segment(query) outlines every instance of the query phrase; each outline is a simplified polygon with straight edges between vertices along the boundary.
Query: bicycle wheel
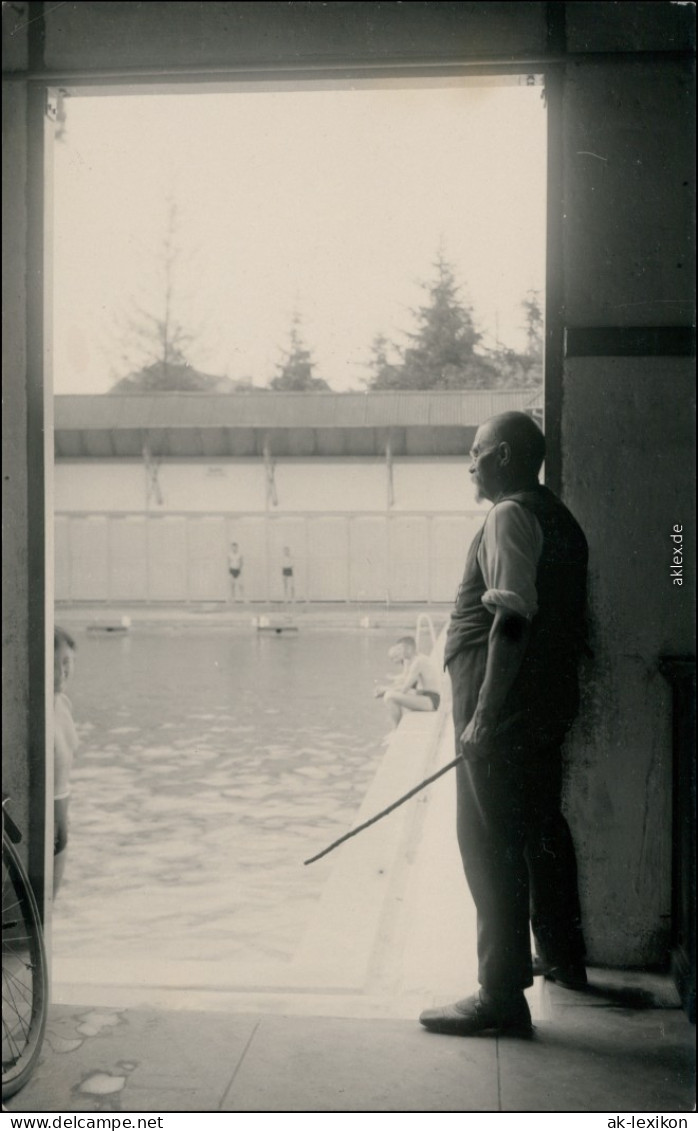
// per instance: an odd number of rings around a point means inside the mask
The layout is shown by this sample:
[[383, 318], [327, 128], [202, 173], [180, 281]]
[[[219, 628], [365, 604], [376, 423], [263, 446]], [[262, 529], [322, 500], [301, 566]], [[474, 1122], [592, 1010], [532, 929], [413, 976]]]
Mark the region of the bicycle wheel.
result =
[[48, 1010], [48, 990], [47, 967], [42, 928], [35, 897], [23, 866], [11, 842], [3, 835], [2, 856], [2, 1099], [13, 1095], [25, 1085], [34, 1067], [41, 1050]]

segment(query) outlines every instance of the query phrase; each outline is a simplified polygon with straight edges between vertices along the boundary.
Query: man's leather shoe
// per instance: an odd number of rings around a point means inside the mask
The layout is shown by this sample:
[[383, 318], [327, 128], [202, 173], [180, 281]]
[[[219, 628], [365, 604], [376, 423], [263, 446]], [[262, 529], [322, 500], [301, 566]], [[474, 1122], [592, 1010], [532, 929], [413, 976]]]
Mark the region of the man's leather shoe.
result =
[[483, 1000], [479, 993], [450, 1005], [438, 1008], [425, 1010], [420, 1016], [420, 1023], [430, 1031], [449, 1035], [468, 1036], [490, 1030], [522, 1036], [531, 1036], [532, 1028], [529, 1006], [522, 992], [520, 997], [504, 1003]]
[[588, 981], [585, 966], [581, 963], [576, 963], [555, 965], [548, 963], [538, 955], [533, 955], [532, 960], [533, 977], [543, 976], [548, 980], [565, 988], [575, 991], [585, 991], [588, 987]]

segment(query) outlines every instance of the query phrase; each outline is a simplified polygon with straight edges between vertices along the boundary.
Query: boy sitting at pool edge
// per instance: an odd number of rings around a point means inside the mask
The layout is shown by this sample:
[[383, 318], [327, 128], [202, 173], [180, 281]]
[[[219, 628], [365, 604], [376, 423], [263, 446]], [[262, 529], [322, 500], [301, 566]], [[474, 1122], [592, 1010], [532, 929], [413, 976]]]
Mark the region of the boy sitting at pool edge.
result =
[[441, 676], [435, 663], [425, 654], [417, 651], [415, 637], [406, 636], [399, 639], [390, 649], [388, 654], [393, 661], [402, 665], [402, 671], [390, 685], [377, 687], [375, 695], [383, 698], [392, 720], [394, 729], [398, 726], [404, 711], [434, 712], [439, 709]]

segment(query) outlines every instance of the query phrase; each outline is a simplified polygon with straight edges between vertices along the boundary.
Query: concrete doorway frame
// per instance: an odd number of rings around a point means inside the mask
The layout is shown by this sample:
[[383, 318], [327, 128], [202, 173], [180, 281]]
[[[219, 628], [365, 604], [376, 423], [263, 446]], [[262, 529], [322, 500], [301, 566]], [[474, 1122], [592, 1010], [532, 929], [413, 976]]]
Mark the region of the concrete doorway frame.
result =
[[[321, 84], [333, 79], [437, 78], [449, 75], [543, 75], [547, 114], [547, 199], [544, 387], [545, 427], [549, 448], [546, 463], [546, 482], [558, 493], [562, 483], [561, 428], [563, 347], [562, 224], [562, 104], [564, 59], [545, 57], [514, 62], [501, 60], [389, 65], [363, 65], [231, 68], [224, 71], [195, 67], [163, 72], [118, 70], [103, 73], [49, 72], [42, 70], [43, 14], [29, 30], [30, 72], [19, 77], [28, 81], [27, 141], [27, 431], [28, 481], [27, 486], [29, 603], [28, 819], [25, 825], [30, 872], [44, 916], [50, 956], [53, 815], [51, 796], [53, 742], [51, 724], [52, 702], [53, 566], [53, 414], [52, 410], [50, 266], [47, 253], [51, 237], [52, 172], [51, 161], [56, 102], [60, 91], [101, 94], [138, 89], [160, 94], [239, 84], [251, 85], [284, 81]], [[43, 712], [31, 707], [43, 702]]]

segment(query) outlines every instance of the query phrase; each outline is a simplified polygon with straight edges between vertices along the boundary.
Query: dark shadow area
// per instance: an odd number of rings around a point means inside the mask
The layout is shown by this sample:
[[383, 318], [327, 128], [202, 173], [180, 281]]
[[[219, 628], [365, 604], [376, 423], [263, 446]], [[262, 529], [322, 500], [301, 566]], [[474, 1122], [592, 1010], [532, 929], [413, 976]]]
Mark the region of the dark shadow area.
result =
[[678, 1008], [678, 1003], [674, 1004], [670, 1002], [666, 996], [651, 990], [638, 987], [612, 985], [600, 981], [589, 986], [580, 996], [587, 1005], [593, 1004], [604, 1007], [631, 1010], [668, 1009]]

